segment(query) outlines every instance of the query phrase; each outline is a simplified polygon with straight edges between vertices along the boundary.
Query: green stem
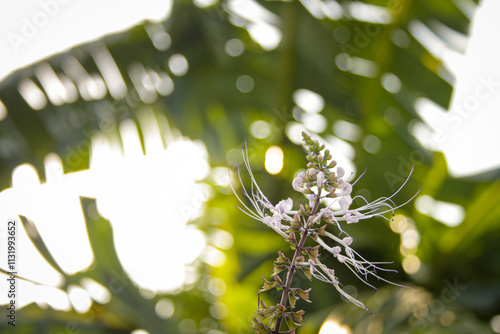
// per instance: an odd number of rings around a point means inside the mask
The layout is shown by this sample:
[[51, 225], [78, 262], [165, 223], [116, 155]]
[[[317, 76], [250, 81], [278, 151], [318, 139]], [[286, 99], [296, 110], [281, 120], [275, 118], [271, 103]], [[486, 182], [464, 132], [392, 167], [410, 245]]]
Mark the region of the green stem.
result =
[[[308, 236], [308, 232], [310, 225], [314, 218], [319, 206], [319, 197], [316, 197], [315, 203], [305, 227], [304, 231], [298, 244], [293, 257], [291, 266], [288, 272], [284, 289], [281, 298], [280, 305], [287, 307], [286, 306], [288, 295], [290, 291], [291, 285], [296, 269], [296, 265], [295, 265], [297, 257], [300, 256], [306, 240]], [[273, 334], [279, 334], [281, 325], [283, 318], [281, 315], [277, 319]]]

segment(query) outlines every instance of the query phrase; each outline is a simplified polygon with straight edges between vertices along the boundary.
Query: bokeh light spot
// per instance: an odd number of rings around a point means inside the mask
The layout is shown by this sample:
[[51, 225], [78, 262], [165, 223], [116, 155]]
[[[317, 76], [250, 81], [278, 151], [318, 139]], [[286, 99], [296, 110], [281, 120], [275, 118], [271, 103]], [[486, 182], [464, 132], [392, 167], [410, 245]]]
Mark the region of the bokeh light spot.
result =
[[393, 232], [400, 233], [404, 232], [406, 229], [408, 225], [408, 223], [407, 219], [404, 215], [398, 214], [394, 216], [390, 223], [390, 226]]
[[210, 315], [214, 318], [219, 320], [223, 319], [227, 316], [228, 312], [228, 308], [227, 307], [224, 303], [220, 302], [216, 302], [211, 305], [209, 309]]
[[175, 310], [175, 305], [173, 301], [167, 298], [161, 298], [157, 303], [155, 309], [156, 314], [161, 318], [163, 319], [167, 319], [171, 318]]
[[249, 129], [252, 136], [259, 139], [263, 139], [269, 137], [272, 133], [270, 124], [269, 123], [265, 121], [260, 120], [252, 123], [250, 125]]
[[182, 334], [195, 334], [197, 331], [197, 326], [195, 321], [191, 319], [183, 319], [179, 324], [179, 332]]
[[496, 315], [491, 318], [490, 323], [491, 329], [496, 333], [500, 333], [500, 315]]
[[381, 149], [382, 145], [380, 139], [373, 135], [367, 135], [363, 141], [363, 148], [368, 152], [374, 154], [378, 153]]
[[236, 86], [239, 91], [243, 93], [247, 93], [253, 90], [254, 86], [254, 81], [251, 76], [245, 75], [241, 75], [243, 76], [238, 77], [236, 81]]
[[293, 97], [293, 101], [301, 108], [305, 111], [309, 113], [317, 113], [321, 111], [325, 107], [325, 102], [322, 96], [316, 93], [306, 89], [299, 89], [294, 92]]
[[142, 329], [137, 329], [135, 330], [134, 330], [130, 333], [133, 334], [151, 334], [147, 331]]
[[401, 115], [398, 109], [397, 109], [393, 107], [389, 107], [389, 108], [385, 110], [384, 114], [384, 118], [386, 122], [393, 126], [398, 124], [401, 119]]
[[455, 314], [451, 311], [444, 311], [439, 317], [439, 321], [441, 324], [442, 325], [446, 327], [451, 326], [454, 322], [456, 318]]
[[71, 284], [68, 288], [68, 296], [73, 307], [76, 312], [80, 313], [84, 313], [88, 311], [92, 305], [92, 301], [87, 292], [80, 287]]
[[395, 75], [391, 73], [384, 73], [381, 77], [381, 82], [383, 87], [389, 92], [394, 94], [399, 92], [401, 90], [402, 84], [400, 79]]
[[345, 43], [349, 40], [351, 35], [349, 30], [347, 27], [343, 26], [339, 26], [334, 29], [333, 34], [335, 40], [340, 43]]
[[347, 326], [343, 325], [339, 325], [336, 321], [332, 320], [327, 320], [321, 327], [319, 333], [317, 334], [350, 334], [351, 332], [350, 330]]
[[284, 161], [284, 154], [281, 148], [277, 146], [272, 146], [266, 151], [265, 160], [265, 167], [267, 171], [271, 174], [276, 174], [280, 173], [283, 167]]
[[414, 274], [418, 272], [421, 266], [421, 263], [419, 258], [415, 255], [408, 255], [403, 259], [402, 266], [406, 273], [410, 274]]
[[235, 38], [228, 40], [225, 44], [225, 52], [229, 55], [233, 57], [237, 57], [243, 53], [245, 48], [243, 43], [240, 39]]
[[339, 120], [334, 123], [333, 128], [334, 134], [339, 137], [343, 139], [351, 141], [356, 142], [360, 140], [363, 132], [362, 128], [356, 124], [341, 120]]
[[189, 67], [189, 64], [187, 60], [183, 55], [179, 54], [174, 54], [169, 58], [168, 63], [169, 68], [172, 72], [173, 74], [177, 76], [181, 76], [185, 75], [188, 71]]

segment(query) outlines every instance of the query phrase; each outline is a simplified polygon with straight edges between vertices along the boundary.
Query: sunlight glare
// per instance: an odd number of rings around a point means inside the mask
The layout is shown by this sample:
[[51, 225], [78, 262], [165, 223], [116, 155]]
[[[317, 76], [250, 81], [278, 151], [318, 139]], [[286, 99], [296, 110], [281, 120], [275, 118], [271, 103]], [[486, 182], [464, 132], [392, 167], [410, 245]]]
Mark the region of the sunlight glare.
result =
[[109, 290], [105, 287], [90, 278], [83, 278], [80, 282], [82, 286], [86, 291], [91, 298], [100, 304], [105, 304], [109, 302], [111, 298], [111, 295]]
[[0, 100], [0, 121], [2, 121], [7, 115], [7, 109], [4, 103]]
[[415, 206], [418, 211], [424, 214], [428, 215], [432, 217], [438, 221], [450, 227], [458, 226], [462, 223], [465, 218], [465, 209], [460, 205], [452, 203], [440, 201], [436, 200], [431, 197], [427, 195], [422, 195], [417, 198], [415, 202]]
[[[153, 111], [150, 110], [139, 116], [147, 154], [144, 156], [136, 124], [131, 121], [122, 122], [120, 129], [123, 145], [123, 154], [116, 154], [116, 147], [108, 140], [93, 140], [91, 163], [91, 171], [95, 180], [97, 207], [98, 211], [112, 222], [115, 238], [115, 245], [120, 261], [130, 276], [139, 286], [152, 291], [170, 291], [182, 286], [185, 276], [185, 266], [192, 262], [204, 250], [206, 243], [204, 235], [200, 231], [186, 226], [187, 222], [199, 216], [208, 194], [203, 185], [196, 182], [207, 176], [209, 171], [206, 148], [199, 142], [194, 142], [180, 138], [167, 144], [167, 149], [162, 149], [162, 140], [158, 126]], [[143, 256], [146, 254], [165, 254], [169, 260], [158, 263], [157, 256]], [[145, 237], [137, 239], [138, 231], [143, 231]], [[112, 155], [105, 152], [115, 151]]]
[[[96, 135], [88, 139], [90, 148], [90, 169], [64, 174], [62, 163], [58, 155], [52, 153], [45, 157], [45, 183], [41, 184], [37, 172], [33, 166], [26, 164], [16, 167], [12, 174], [12, 188], [3, 190], [0, 194], [1, 217], [5, 220], [21, 215], [28, 218], [37, 229], [56, 262], [67, 274], [71, 275], [86, 269], [92, 264], [94, 257], [90, 244], [80, 200], [80, 196], [96, 199], [96, 208], [100, 215], [110, 220], [113, 230], [115, 246], [120, 262], [130, 277], [139, 287], [154, 292], [166, 292], [181, 289], [195, 259], [201, 254], [205, 254], [204, 261], [215, 266], [221, 266], [225, 261], [224, 253], [213, 247], [207, 247], [204, 233], [187, 223], [201, 215], [205, 202], [211, 195], [207, 185], [199, 182], [207, 176], [210, 170], [206, 148], [202, 142], [173, 136], [167, 122], [159, 122], [151, 109], [137, 113], [147, 155], [144, 154], [136, 123], [128, 120], [119, 125], [121, 139]], [[32, 243], [18, 219], [17, 233], [21, 246], [17, 252], [25, 265], [20, 267], [19, 274], [42, 284], [45, 289], [60, 286], [64, 283], [63, 277], [45, 260]], [[100, 303], [106, 303], [110, 298], [110, 292], [98, 283], [84, 278], [81, 283], [86, 290], [72, 288], [69, 297], [79, 312], [85, 312], [89, 303], [80, 301], [91, 297]], [[28, 298], [20, 302], [20, 307], [35, 302], [43, 306], [65, 307], [60, 295], [40, 294], [46, 290], [33, 288]], [[233, 241], [223, 234], [218, 237], [221, 247], [230, 247]], [[0, 296], [0, 303], [5, 303], [6, 299]]]
[[336, 321], [329, 319], [331, 320], [328, 320], [322, 325], [318, 334], [349, 334], [351, 333], [350, 328], [344, 325], [339, 325]]
[[320, 95], [312, 91], [305, 89], [299, 89], [294, 92], [293, 97], [293, 101], [301, 108], [305, 111], [309, 113], [317, 113], [323, 110], [325, 103], [324, 98]]
[[43, 92], [32, 80], [28, 79], [23, 79], [18, 85], [18, 90], [19, 92], [26, 102], [32, 109], [37, 110], [43, 109], [47, 104], [47, 98]]
[[277, 146], [272, 146], [266, 151], [265, 160], [265, 167], [267, 171], [271, 174], [276, 174], [280, 173], [283, 167], [284, 161], [284, 154], [281, 148]]
[[62, 184], [59, 177], [55, 176], [59, 172], [62, 179], [62, 163], [57, 155], [49, 155], [45, 161], [46, 171], [49, 181], [41, 186], [36, 170], [30, 165], [22, 165], [14, 169], [12, 176], [13, 181], [12, 198], [18, 213], [32, 220], [35, 224], [44, 242], [54, 258], [66, 273], [73, 274], [89, 266], [93, 260], [93, 255], [89, 242], [78, 195], [73, 183], [69, 182]]
[[69, 298], [74, 310], [80, 313], [84, 313], [88, 311], [92, 305], [92, 301], [89, 295], [85, 290], [78, 286], [74, 285], [70, 285], [68, 288], [68, 294]]

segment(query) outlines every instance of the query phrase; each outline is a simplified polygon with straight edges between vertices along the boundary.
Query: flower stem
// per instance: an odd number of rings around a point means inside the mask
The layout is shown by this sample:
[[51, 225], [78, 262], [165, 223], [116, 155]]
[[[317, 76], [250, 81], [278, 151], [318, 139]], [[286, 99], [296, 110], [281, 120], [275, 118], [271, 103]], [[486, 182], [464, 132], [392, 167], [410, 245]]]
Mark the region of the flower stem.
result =
[[[304, 231], [298, 244], [293, 257], [291, 266], [288, 272], [284, 289], [281, 298], [280, 305], [287, 307], [286, 306], [288, 295], [290, 291], [291, 285], [296, 269], [296, 265], [295, 265], [297, 257], [300, 256], [301, 253], [308, 235], [309, 226], [312, 221], [317, 211], [319, 204], [319, 197], [316, 198], [314, 205], [308, 220], [305, 227], [304, 226]], [[273, 334], [279, 334], [281, 325], [283, 318], [281, 315], [277, 319]]]

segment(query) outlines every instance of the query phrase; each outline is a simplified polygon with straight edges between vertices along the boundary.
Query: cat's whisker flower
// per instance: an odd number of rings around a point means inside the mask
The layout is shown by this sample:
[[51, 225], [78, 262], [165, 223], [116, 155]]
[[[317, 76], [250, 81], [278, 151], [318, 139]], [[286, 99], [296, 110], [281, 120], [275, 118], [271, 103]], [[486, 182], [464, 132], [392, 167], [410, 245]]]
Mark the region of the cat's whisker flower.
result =
[[[267, 225], [283, 237], [294, 251], [293, 259], [289, 260], [280, 251], [272, 277], [274, 282], [265, 280], [264, 286], [260, 291], [278, 288], [282, 291], [281, 301], [275, 306], [262, 305], [252, 326], [259, 333], [284, 333], [280, 330], [283, 319], [295, 316], [302, 319], [303, 311], [294, 312], [296, 293], [303, 299], [309, 302], [308, 291], [290, 287], [295, 272], [300, 270], [310, 279], [314, 278], [333, 285], [348, 301], [369, 312], [368, 308], [361, 302], [344, 291], [334, 270], [328, 267], [320, 261], [320, 251], [327, 251], [341, 264], [345, 266], [366, 285], [376, 289], [368, 280], [370, 276], [393, 285], [404, 287], [379, 276], [379, 272], [398, 272], [395, 270], [382, 267], [393, 262], [370, 262], [353, 249], [354, 238], [342, 230], [342, 223], [352, 224], [375, 217], [380, 217], [387, 220], [386, 214], [394, 214], [395, 210], [405, 205], [416, 197], [418, 192], [403, 204], [397, 205], [393, 199], [407, 183], [413, 172], [413, 167], [406, 180], [391, 196], [379, 198], [371, 202], [359, 195], [352, 197], [353, 187], [365, 174], [366, 170], [353, 182], [348, 182], [352, 175], [345, 177], [345, 170], [333, 161], [330, 151], [303, 132], [305, 145], [309, 153], [306, 157], [308, 161], [307, 170], [298, 172], [292, 182], [292, 188], [306, 196], [309, 200], [297, 210], [293, 209], [293, 202], [291, 198], [284, 199], [273, 205], [264, 194], [258, 184], [250, 166], [247, 146], [242, 147], [243, 160], [251, 181], [250, 191], [246, 190], [238, 164], [238, 178], [244, 195], [251, 204], [246, 204], [243, 198], [238, 195], [231, 182], [231, 187], [242, 207], [237, 207], [250, 217]], [[335, 225], [340, 231], [339, 237], [326, 230], [328, 223], [318, 228], [322, 221]], [[333, 199], [327, 206], [320, 208], [320, 202], [325, 199]], [[360, 198], [362, 205], [354, 208], [353, 201]], [[305, 242], [310, 238], [316, 242], [316, 246], [310, 246]], [[278, 275], [284, 270], [288, 272], [286, 280]], [[275, 319], [269, 321], [270, 327], [261, 322], [271, 318]], [[333, 209], [336, 202], [341, 210]], [[331, 247], [326, 241], [336, 244]]]

